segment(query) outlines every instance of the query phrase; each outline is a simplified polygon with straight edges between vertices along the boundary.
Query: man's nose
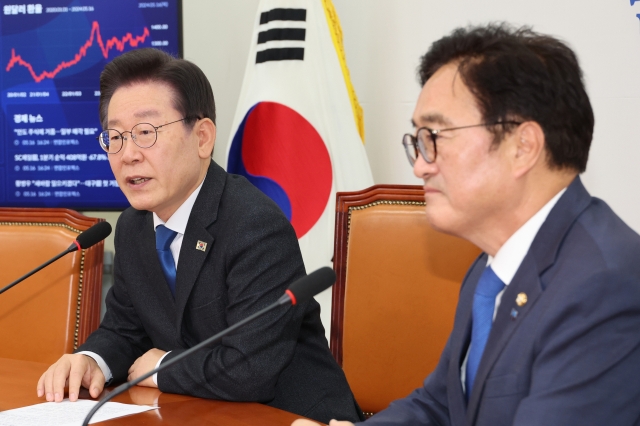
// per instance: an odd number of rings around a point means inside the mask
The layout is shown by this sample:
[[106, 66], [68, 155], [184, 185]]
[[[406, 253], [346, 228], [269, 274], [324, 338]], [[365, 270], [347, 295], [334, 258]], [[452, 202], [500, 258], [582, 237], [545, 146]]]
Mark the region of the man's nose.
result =
[[[130, 132], [122, 132], [123, 145], [121, 149], [122, 161], [126, 163], [133, 162], [140, 159], [141, 155], [141, 148], [136, 145], [135, 140], [135, 136]], [[130, 137], [128, 137], [124, 134], [129, 133]]]
[[416, 160], [415, 160], [413, 169], [414, 171], [414, 175], [419, 178], [425, 178], [436, 173], [437, 173], [438, 167], [435, 161], [430, 163], [426, 161], [423, 157], [421, 153], [419, 153]]

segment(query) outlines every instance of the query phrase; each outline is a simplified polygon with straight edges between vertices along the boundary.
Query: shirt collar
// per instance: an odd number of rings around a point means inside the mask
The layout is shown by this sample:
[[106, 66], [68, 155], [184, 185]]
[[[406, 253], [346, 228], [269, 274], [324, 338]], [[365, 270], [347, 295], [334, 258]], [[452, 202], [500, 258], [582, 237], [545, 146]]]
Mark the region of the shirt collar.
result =
[[193, 192], [174, 213], [167, 221], [166, 223], [153, 212], [154, 230], [160, 225], [164, 225], [168, 228], [180, 234], [184, 235], [191, 212], [206, 177]]
[[492, 269], [505, 285], [509, 285], [520, 266], [540, 228], [546, 219], [551, 210], [565, 191], [565, 187], [549, 201], [508, 239], [498, 251], [495, 256], [489, 256], [487, 266], [491, 265]]

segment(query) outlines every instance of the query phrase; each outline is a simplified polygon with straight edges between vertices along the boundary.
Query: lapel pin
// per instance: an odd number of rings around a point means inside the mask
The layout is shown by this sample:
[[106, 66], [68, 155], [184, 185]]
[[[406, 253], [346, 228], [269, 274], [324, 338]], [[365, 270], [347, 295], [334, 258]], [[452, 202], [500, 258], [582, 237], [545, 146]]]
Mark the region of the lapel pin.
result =
[[518, 311], [514, 308], [513, 308], [510, 313], [510, 315], [511, 319], [515, 321], [517, 317], [518, 313]]
[[520, 307], [524, 306], [527, 303], [528, 299], [526, 293], [521, 292], [521, 293], [518, 294], [516, 298], [516, 304]]
[[206, 251], [207, 243], [202, 241], [198, 240], [196, 245], [196, 249], [204, 252]]

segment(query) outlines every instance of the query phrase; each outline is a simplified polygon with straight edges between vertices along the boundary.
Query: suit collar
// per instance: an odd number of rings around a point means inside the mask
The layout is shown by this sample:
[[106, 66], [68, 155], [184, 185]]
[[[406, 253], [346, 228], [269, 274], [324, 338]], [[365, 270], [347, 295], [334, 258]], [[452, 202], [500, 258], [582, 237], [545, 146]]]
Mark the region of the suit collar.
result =
[[226, 173], [222, 168], [212, 161], [209, 168], [201, 190], [194, 204], [186, 227], [179, 258], [176, 280], [176, 294], [175, 298], [176, 312], [176, 325], [179, 336], [180, 332], [184, 310], [194, 285], [209, 254], [213, 249], [214, 238], [207, 228], [217, 219], [219, 206], [226, 181]]
[[564, 193], [567, 188], [563, 188], [537, 212], [530, 218], [514, 233], [508, 239], [500, 248], [494, 257], [489, 256], [488, 264], [505, 285], [509, 285], [530, 248], [538, 232], [552, 209]]
[[554, 208], [536, 236], [530, 250], [529, 255], [535, 260], [539, 267], [541, 274], [555, 262], [560, 247], [563, 241], [565, 236], [577, 218], [591, 203], [591, 197], [581, 182], [581, 180], [578, 175], [567, 189]]
[[[467, 418], [469, 424], [474, 424], [485, 381], [492, 368], [511, 336], [536, 303], [544, 289], [540, 276], [554, 263], [563, 240], [576, 219], [590, 204], [591, 198], [577, 176], [553, 208], [534, 239], [529, 251], [523, 260], [512, 281], [503, 294], [476, 377], [476, 385], [472, 392], [468, 403]], [[516, 302], [516, 298], [521, 292], [527, 295], [527, 303], [520, 307]], [[468, 328], [470, 329], [472, 302], [467, 304], [468, 316]], [[477, 285], [479, 273], [473, 287]]]
[[191, 194], [165, 223], [155, 212], [152, 213], [154, 226], [154, 230], [158, 225], [164, 225], [168, 228], [180, 234], [184, 235], [188, 220], [196, 200], [202, 188], [205, 178]]
[[195, 219], [201, 222], [203, 226], [208, 226], [217, 219], [219, 205], [225, 186], [227, 174], [219, 165], [211, 161], [201, 190], [193, 206], [187, 227], [188, 231], [189, 224]]

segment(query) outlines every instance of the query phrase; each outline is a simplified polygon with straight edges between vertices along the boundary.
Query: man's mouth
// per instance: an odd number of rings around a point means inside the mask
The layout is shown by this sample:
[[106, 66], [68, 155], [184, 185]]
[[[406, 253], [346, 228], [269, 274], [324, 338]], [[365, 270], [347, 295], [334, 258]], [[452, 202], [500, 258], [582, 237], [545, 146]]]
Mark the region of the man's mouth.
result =
[[145, 178], [139, 177], [141, 178], [132, 178], [128, 180], [130, 184], [137, 185], [141, 184], [151, 179], [149, 178]]

